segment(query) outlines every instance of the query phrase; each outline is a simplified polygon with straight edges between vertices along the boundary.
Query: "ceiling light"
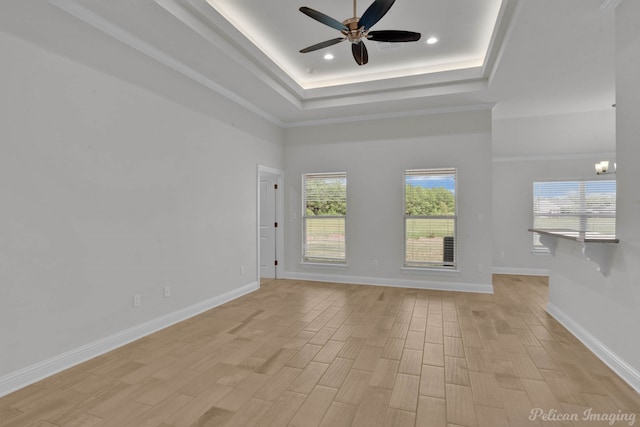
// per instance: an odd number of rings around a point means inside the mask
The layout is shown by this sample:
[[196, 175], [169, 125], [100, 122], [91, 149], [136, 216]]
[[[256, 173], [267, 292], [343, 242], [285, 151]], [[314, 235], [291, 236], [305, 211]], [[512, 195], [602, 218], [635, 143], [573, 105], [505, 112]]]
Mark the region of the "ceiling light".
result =
[[334, 55], [330, 53], [328, 53], [324, 55], [324, 59], [329, 61], [330, 60], [334, 59]]
[[607, 161], [602, 161], [595, 164], [595, 168], [596, 172], [597, 175], [606, 174], [615, 174], [616, 172], [617, 166], [615, 162], [613, 162], [613, 170], [610, 170], [609, 166], [611, 162]]
[[438, 42], [438, 38], [434, 37], [431, 37], [426, 40], [426, 42], [427, 44], [432, 45], [437, 43]]

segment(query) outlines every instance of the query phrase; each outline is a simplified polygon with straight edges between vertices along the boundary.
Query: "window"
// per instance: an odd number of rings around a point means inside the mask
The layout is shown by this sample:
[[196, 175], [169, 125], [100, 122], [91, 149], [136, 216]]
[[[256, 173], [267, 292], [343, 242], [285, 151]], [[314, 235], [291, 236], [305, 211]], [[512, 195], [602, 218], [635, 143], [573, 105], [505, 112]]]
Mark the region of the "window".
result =
[[457, 263], [456, 248], [456, 225], [457, 221], [456, 206], [456, 168], [444, 168], [442, 169], [422, 169], [406, 170], [404, 174], [405, 195], [404, 200], [404, 266], [422, 268], [456, 268]]
[[303, 175], [303, 210], [303, 262], [337, 264], [346, 264], [346, 251], [345, 238], [347, 181], [346, 172], [338, 173], [312, 173]]
[[[610, 236], [615, 237], [616, 209], [616, 180], [595, 180], [593, 181], [567, 181], [533, 182], [533, 228], [597, 232]], [[538, 234], [534, 232], [533, 237], [534, 251], [548, 252], [547, 248], [541, 245]]]

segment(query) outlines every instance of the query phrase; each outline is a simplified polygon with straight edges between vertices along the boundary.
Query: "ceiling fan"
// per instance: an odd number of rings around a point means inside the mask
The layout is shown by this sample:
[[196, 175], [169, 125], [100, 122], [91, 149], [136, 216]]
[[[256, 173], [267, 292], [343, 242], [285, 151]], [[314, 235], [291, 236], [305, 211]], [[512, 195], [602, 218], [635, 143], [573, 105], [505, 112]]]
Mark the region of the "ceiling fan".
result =
[[301, 7], [299, 10], [306, 15], [328, 26], [340, 31], [343, 36], [316, 44], [300, 50], [300, 53], [306, 53], [318, 50], [347, 40], [352, 43], [352, 53], [357, 65], [364, 65], [368, 63], [368, 52], [363, 40], [366, 39], [376, 41], [393, 43], [418, 41], [422, 37], [420, 33], [408, 31], [392, 30], [370, 31], [371, 27], [376, 24], [389, 10], [396, 0], [375, 0], [364, 13], [361, 18], [357, 18], [356, 5], [356, 0], [354, 0], [353, 5], [354, 17], [341, 22], [322, 13], [307, 7]]

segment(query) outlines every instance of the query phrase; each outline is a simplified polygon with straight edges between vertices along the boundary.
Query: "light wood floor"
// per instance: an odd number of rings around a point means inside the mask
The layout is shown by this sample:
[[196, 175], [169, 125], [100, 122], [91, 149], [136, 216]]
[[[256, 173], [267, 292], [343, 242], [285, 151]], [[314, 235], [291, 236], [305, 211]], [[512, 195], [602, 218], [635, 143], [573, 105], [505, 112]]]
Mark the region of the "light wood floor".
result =
[[[0, 399], [0, 426], [162, 426], [436, 426], [610, 426], [608, 421], [545, 422], [528, 420], [532, 407], [563, 414], [582, 414], [587, 409], [603, 414], [636, 414], [636, 425], [640, 425], [640, 397], [544, 311], [549, 290], [544, 279], [518, 276], [494, 276], [495, 294], [491, 295], [276, 280], [265, 283], [260, 290], [33, 385]], [[613, 425], [630, 425], [628, 420]]]

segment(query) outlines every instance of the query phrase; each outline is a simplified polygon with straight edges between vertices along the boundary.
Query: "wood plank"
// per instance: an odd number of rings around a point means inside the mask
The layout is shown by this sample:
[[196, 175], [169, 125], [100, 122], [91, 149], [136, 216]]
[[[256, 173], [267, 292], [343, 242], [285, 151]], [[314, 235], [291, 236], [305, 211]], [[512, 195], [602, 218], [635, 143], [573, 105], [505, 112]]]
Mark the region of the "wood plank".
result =
[[372, 376], [372, 372], [356, 370], [355, 368], [351, 369], [335, 398], [335, 400], [344, 403], [355, 405], [359, 405], [366, 389], [367, 389]]
[[402, 355], [403, 350], [405, 341], [403, 339], [391, 338], [387, 338], [385, 344], [381, 353], [380, 357], [387, 359], [391, 359], [400, 360]]
[[305, 368], [311, 360], [315, 359], [314, 358], [323, 347], [318, 345], [305, 344], [296, 354], [287, 361], [286, 366], [297, 368]]
[[289, 425], [293, 427], [312, 427], [320, 425], [321, 422], [332, 403], [332, 402], [338, 391], [337, 389], [317, 385], [312, 391], [291, 420]]
[[470, 427], [477, 426], [477, 417], [471, 387], [452, 384], [446, 384], [446, 396], [447, 422]]
[[270, 381], [267, 382], [256, 392], [255, 397], [263, 400], [272, 401], [276, 401], [285, 391], [296, 378], [302, 373], [302, 369], [287, 367], [285, 366], [274, 375], [271, 377]]
[[394, 427], [414, 427], [416, 419], [416, 413], [390, 408], [388, 408], [385, 415], [384, 420], [384, 425]]
[[510, 427], [505, 410], [500, 408], [481, 406], [476, 405], [476, 410], [478, 421], [478, 427]]
[[350, 427], [355, 416], [358, 408], [357, 406], [350, 405], [335, 401], [334, 401], [329, 408], [319, 427]]
[[423, 365], [420, 380], [420, 389], [419, 391], [420, 395], [438, 398], [441, 399], [445, 399], [445, 373], [444, 368], [430, 365]]
[[468, 386], [470, 383], [466, 359], [462, 358], [453, 357], [445, 356], [445, 381], [446, 383], [462, 385]]
[[420, 379], [418, 376], [402, 374], [398, 374], [393, 388], [389, 405], [390, 407], [411, 412], [416, 412], [420, 383]]
[[530, 420], [531, 410], [533, 407], [525, 392], [516, 390], [505, 390], [500, 390], [500, 395], [509, 421], [511, 425], [523, 425], [540, 426], [539, 420]]
[[425, 343], [423, 353], [423, 364], [445, 367], [444, 352], [444, 346], [440, 344]]
[[338, 357], [355, 360], [357, 358], [366, 342], [366, 340], [362, 338], [350, 338], [346, 340], [346, 343], [337, 355]]
[[[163, 421], [166, 423], [177, 426], [189, 426], [197, 421], [201, 416], [214, 407], [218, 401], [233, 390], [232, 388], [215, 384], [213, 384], [211, 388], [194, 398], [181, 408]], [[226, 410], [231, 414], [233, 411]], [[229, 419], [231, 415], [229, 414]]]
[[474, 401], [478, 405], [482, 405], [491, 407], [502, 408], [503, 406], [500, 396], [500, 388], [493, 374], [474, 372], [469, 372], [469, 375]]
[[528, 354], [514, 353], [509, 353], [508, 357], [513, 367], [516, 377], [524, 379], [544, 380], [540, 372]]
[[[233, 415], [225, 424], [224, 422], [225, 427], [252, 427], [264, 425], [261, 420], [269, 410], [273, 404], [269, 402], [255, 398], [251, 398], [237, 411]], [[221, 422], [213, 422], [209, 421], [205, 426], [214, 426], [221, 425]]]
[[425, 338], [425, 342], [433, 343], [438, 344], [444, 344], [444, 333], [443, 329], [438, 327], [428, 326], [426, 330]]
[[465, 353], [462, 339], [460, 338], [445, 336], [444, 339], [444, 352], [445, 356], [449, 356], [453, 357], [464, 358], [465, 357]]
[[307, 366], [295, 379], [288, 388], [289, 391], [305, 394], [309, 394], [326, 371], [330, 365], [323, 363], [319, 363], [311, 361]]
[[421, 350], [413, 350], [405, 348], [398, 368], [398, 372], [411, 375], [415, 375], [419, 376], [421, 372], [423, 354]]
[[461, 338], [462, 336], [461, 329], [460, 331], [459, 324], [456, 322], [449, 322], [445, 321], [444, 323], [443, 321], [443, 330], [444, 336], [454, 337]]
[[384, 421], [391, 397], [391, 390], [383, 389], [372, 387], [368, 387], [363, 398], [361, 403], [358, 408], [352, 424], [353, 427], [376, 427], [383, 426]]
[[318, 384], [334, 388], [340, 388], [351, 369], [353, 365], [354, 361], [349, 359], [336, 358], [331, 364], [323, 376], [320, 379]]
[[307, 396], [302, 394], [287, 391], [282, 393], [275, 402], [261, 418], [258, 425], [266, 427], [279, 427], [287, 425], [304, 402]]
[[532, 406], [580, 413], [589, 408], [604, 413], [632, 412], [640, 415], [640, 396], [557, 322], [545, 313], [547, 282], [538, 278], [519, 276], [494, 276], [494, 295], [279, 280], [266, 281], [260, 290], [153, 334], [0, 399], [0, 426], [84, 427], [126, 425], [165, 427], [223, 425], [292, 425], [357, 426], [430, 425], [450, 427], [564, 425], [552, 422], [531, 422], [528, 418]]
[[447, 424], [446, 419], [446, 407], [445, 400], [428, 396], [419, 396], [416, 420], [416, 427], [446, 427]]
[[494, 373], [493, 368], [483, 348], [479, 348], [465, 347], [465, 353], [469, 371], [472, 371], [488, 373]]
[[396, 375], [398, 371], [399, 362], [396, 360], [384, 359], [380, 358], [372, 374], [369, 384], [370, 386], [383, 388], [392, 389], [394, 384]]
[[407, 336], [405, 340], [404, 347], [408, 349], [421, 350], [423, 349], [424, 341], [424, 331], [414, 331], [410, 330], [407, 334]]
[[383, 349], [379, 347], [368, 346], [364, 345], [354, 363], [353, 368], [364, 371], [373, 371], [375, 367]]

